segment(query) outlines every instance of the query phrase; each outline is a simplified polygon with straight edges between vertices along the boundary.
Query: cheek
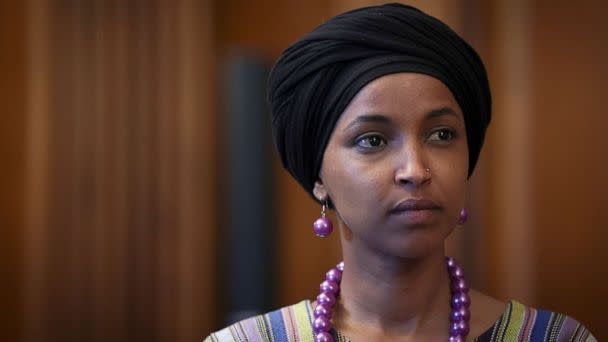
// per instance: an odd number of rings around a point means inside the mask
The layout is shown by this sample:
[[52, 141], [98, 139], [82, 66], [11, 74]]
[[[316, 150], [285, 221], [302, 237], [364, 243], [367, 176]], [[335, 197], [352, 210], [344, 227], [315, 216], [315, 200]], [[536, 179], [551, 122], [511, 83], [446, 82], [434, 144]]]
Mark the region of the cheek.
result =
[[452, 180], [457, 183], [462, 182], [466, 182], [468, 174], [468, 152], [466, 139], [460, 139], [453, 148], [439, 152], [435, 159], [440, 165], [437, 166], [442, 169], [447, 168]]
[[450, 211], [458, 213], [464, 204], [466, 196], [468, 168], [468, 162], [467, 155], [462, 153], [458, 154], [454, 154], [450, 160], [442, 166], [438, 166], [442, 176], [436, 178], [437, 185], [442, 191], [445, 197], [446, 205], [450, 207]]
[[343, 215], [355, 211], [361, 212], [361, 208], [369, 208], [372, 203], [377, 203], [382, 197], [382, 189], [386, 187], [386, 176], [381, 171], [369, 165], [364, 166], [359, 164], [354, 159], [347, 156], [336, 156], [332, 157], [330, 153], [324, 168], [325, 184], [335, 206]]

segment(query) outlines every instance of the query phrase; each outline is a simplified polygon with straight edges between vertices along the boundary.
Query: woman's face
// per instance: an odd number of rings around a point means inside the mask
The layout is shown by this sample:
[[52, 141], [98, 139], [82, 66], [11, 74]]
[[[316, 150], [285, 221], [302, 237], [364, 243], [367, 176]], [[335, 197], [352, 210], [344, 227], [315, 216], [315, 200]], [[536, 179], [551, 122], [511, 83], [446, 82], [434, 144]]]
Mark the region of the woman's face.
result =
[[369, 83], [356, 95], [339, 119], [326, 149], [320, 174], [320, 181], [316, 183], [315, 194], [319, 197], [328, 196], [334, 204], [339, 217], [347, 228], [344, 232], [347, 241], [364, 245], [381, 253], [404, 257], [418, 257], [443, 246], [443, 242], [456, 225], [464, 202], [468, 168], [468, 154], [465, 125], [461, 110], [449, 89], [440, 81], [427, 75], [411, 73], [399, 73], [381, 77]]

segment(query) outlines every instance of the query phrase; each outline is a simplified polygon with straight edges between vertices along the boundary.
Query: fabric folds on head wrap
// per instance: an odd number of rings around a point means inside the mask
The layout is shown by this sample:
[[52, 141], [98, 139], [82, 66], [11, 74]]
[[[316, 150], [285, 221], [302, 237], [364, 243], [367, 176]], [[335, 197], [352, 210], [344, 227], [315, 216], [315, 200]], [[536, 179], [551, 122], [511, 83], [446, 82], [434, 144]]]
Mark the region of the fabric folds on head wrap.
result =
[[324, 23], [285, 50], [271, 72], [268, 85], [268, 95], [272, 116], [273, 137], [284, 166], [303, 187], [311, 194], [319, 174], [325, 149], [338, 119], [357, 92], [369, 82], [384, 75], [402, 72], [410, 72], [426, 74], [442, 81], [451, 91], [462, 110], [466, 127], [469, 156], [469, 178], [473, 171], [483, 143], [485, 132], [491, 118], [491, 96], [485, 68], [477, 53], [461, 38], [445, 24], [415, 8], [399, 4], [388, 4], [357, 9], [337, 16]]

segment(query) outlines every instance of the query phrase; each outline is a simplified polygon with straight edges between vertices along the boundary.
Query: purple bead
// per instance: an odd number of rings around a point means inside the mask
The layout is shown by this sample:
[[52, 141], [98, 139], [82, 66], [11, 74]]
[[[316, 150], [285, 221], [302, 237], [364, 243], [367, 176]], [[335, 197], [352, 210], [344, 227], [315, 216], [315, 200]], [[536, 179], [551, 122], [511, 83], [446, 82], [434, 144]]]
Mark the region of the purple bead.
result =
[[454, 309], [458, 309], [462, 307], [467, 308], [470, 306], [470, 300], [469, 296], [465, 293], [457, 293], [453, 295], [452, 300], [452, 306]]
[[458, 336], [450, 336], [448, 342], [466, 342], [465, 338], [464, 338], [460, 335], [456, 335]]
[[452, 322], [450, 326], [450, 336], [460, 336], [460, 327], [459, 322]]
[[464, 322], [464, 321], [458, 324], [462, 325], [461, 326], [461, 335], [465, 337], [468, 335], [470, 330], [468, 322]]
[[320, 332], [324, 331], [326, 332], [330, 330], [331, 328], [331, 323], [328, 318], [321, 316], [322, 317], [317, 317], [313, 322], [313, 328], [315, 332]]
[[459, 278], [461, 279], [454, 280], [451, 285], [452, 293], [460, 293], [458, 292], [467, 293], [469, 292], [469, 288], [466, 282], [463, 278]]
[[327, 319], [331, 318], [332, 313], [330, 309], [324, 305], [320, 305], [320, 304], [316, 306], [314, 310], [314, 316], [315, 318], [323, 316], [324, 317], [329, 318]]
[[315, 342], [333, 342], [334, 340], [332, 336], [332, 335], [327, 332], [323, 331], [316, 334], [315, 338]]
[[326, 274], [326, 280], [335, 282], [335, 283], [339, 284], [341, 281], [342, 272], [336, 268], [331, 268]]
[[461, 267], [457, 265], [455, 267], [450, 270], [450, 275], [452, 279], [459, 279], [464, 277], [464, 273]]
[[334, 295], [330, 293], [321, 292], [317, 297], [317, 304], [324, 305], [329, 308], [331, 308], [334, 306], [336, 299]]
[[468, 335], [469, 331], [469, 327], [467, 322], [461, 321], [459, 322], [455, 322], [451, 324], [450, 332], [451, 336], [455, 336], [459, 335], [465, 337]]
[[316, 235], [320, 237], [326, 237], [330, 235], [333, 230], [333, 226], [330, 220], [326, 217], [321, 217], [315, 221], [313, 225], [313, 229]]
[[457, 265], [454, 258], [452, 257], [446, 257], [447, 261], [447, 265], [449, 269], [451, 269], [455, 267]]
[[335, 295], [336, 295], [339, 289], [339, 285], [334, 282], [325, 280], [320, 285], [320, 291], [322, 292], [331, 293]]
[[344, 261], [341, 261], [341, 262], [337, 264], [336, 268], [340, 271], [343, 272], [344, 270]]
[[452, 322], [464, 321], [468, 321], [470, 318], [470, 314], [469, 310], [465, 307], [460, 307], [462, 308], [454, 309], [451, 314], [451, 318]]
[[467, 222], [468, 218], [468, 211], [466, 208], [462, 208], [460, 212], [459, 219], [459, 224], [463, 224]]

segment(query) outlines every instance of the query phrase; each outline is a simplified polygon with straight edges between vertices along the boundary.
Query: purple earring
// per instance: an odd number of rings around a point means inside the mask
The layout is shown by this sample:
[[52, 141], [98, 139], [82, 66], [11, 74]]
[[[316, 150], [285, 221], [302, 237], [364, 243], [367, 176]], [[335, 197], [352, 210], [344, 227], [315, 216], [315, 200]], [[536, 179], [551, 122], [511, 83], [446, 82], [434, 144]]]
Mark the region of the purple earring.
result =
[[468, 218], [468, 210], [466, 208], [462, 208], [460, 212], [459, 220], [458, 223], [460, 224], [465, 224]]
[[316, 220], [313, 225], [313, 229], [315, 234], [320, 237], [324, 238], [330, 235], [333, 230], [333, 226], [330, 220], [326, 216], [327, 204], [327, 200], [322, 206], [321, 217]]

